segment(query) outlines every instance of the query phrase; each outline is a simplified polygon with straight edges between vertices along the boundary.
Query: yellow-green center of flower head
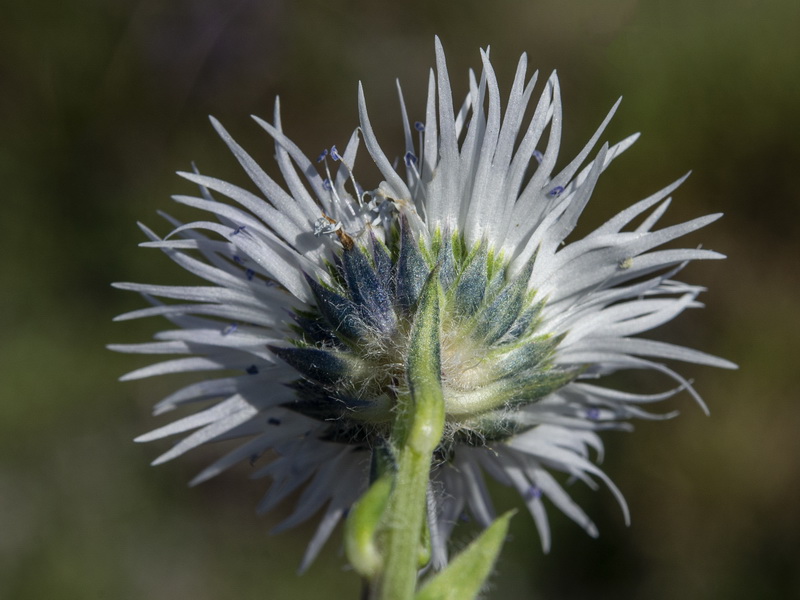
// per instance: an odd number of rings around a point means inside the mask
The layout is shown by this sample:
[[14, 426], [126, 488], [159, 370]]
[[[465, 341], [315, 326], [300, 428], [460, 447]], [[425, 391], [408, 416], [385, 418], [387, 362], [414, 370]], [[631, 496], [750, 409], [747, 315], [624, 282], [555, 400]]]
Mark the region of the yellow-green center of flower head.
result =
[[325, 284], [308, 278], [316, 300], [316, 310], [295, 315], [297, 337], [293, 347], [270, 348], [303, 376], [294, 383], [299, 398], [291, 407], [305, 415], [331, 422], [331, 439], [366, 436], [391, 426], [398, 396], [408, 393], [406, 370], [410, 335], [421, 290], [430, 277], [439, 277], [441, 379], [449, 437], [463, 441], [502, 438], [527, 426], [516, 417], [518, 408], [538, 400], [572, 380], [578, 372], [553, 366], [553, 357], [560, 338], [538, 331], [543, 303], [528, 286], [530, 267], [511, 277], [505, 261], [484, 242], [468, 248], [461, 235], [437, 232], [428, 243], [414, 238], [406, 221], [401, 218], [393, 239], [386, 244], [371, 235], [362, 246], [342, 233], [343, 249], [336, 264], [330, 266], [331, 280]]

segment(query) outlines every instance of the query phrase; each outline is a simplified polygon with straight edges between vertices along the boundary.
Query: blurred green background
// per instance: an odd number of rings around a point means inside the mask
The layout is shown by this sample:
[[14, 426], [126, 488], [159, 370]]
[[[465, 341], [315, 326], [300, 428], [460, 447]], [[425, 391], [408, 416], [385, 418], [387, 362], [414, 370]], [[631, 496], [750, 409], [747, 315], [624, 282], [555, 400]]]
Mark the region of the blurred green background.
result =
[[[355, 1], [74, 0], [68, 3], [39, 1], [6, 3], [0, 25], [0, 180], [3, 186], [0, 229], [0, 598], [116, 599], [358, 597], [358, 581], [343, 568], [338, 532], [307, 575], [295, 575], [310, 528], [268, 536], [279, 514], [258, 518], [253, 510], [266, 482], [248, 480], [246, 465], [193, 490], [185, 484], [219, 449], [205, 449], [156, 469], [147, 466], [167, 445], [134, 445], [132, 438], [166, 421], [149, 416], [151, 404], [177, 385], [174, 380], [118, 384], [116, 377], [148, 361], [105, 351], [105, 343], [144, 341], [161, 326], [157, 321], [111, 324], [113, 315], [142, 305], [136, 296], [110, 289], [110, 281], [180, 282], [189, 280], [155, 251], [140, 249], [136, 219], [167, 232], [155, 211], [161, 207], [187, 219], [193, 215], [171, 206], [170, 194], [192, 190], [172, 173], [195, 161], [203, 171], [244, 184], [245, 178], [205, 118], [214, 113], [263, 164], [271, 162], [271, 142], [248, 117], [252, 112], [271, 119], [273, 97], [281, 93], [285, 130], [311, 156], [337, 142], [341, 148], [357, 122], [356, 83], [362, 79], [383, 147], [401, 141], [394, 78], [400, 76], [414, 120], [420, 117], [435, 33], [442, 37], [458, 97], [467, 89], [466, 69], [480, 66], [478, 48], [489, 45], [505, 94], [521, 51], [545, 74], [559, 69], [565, 108], [564, 162], [576, 152], [620, 93], [626, 98], [605, 137], [613, 141], [640, 129], [644, 137], [603, 176], [587, 214], [584, 229], [693, 169], [667, 216], [669, 224], [711, 212], [724, 211], [726, 218], [686, 240], [729, 254], [727, 262], [691, 265], [683, 278], [709, 286], [706, 310], [689, 313], [657, 334], [737, 361], [740, 372], [685, 367], [713, 412], [707, 419], [685, 394], [672, 403], [683, 415], [666, 423], [641, 423], [634, 434], [607, 434], [608, 456], [603, 466], [627, 496], [634, 522], [627, 529], [611, 495], [575, 487], [573, 494], [600, 526], [601, 539], [593, 540], [553, 509], [554, 550], [544, 557], [531, 518], [517, 515], [488, 598], [800, 598], [800, 404], [798, 400], [800, 164], [800, 4], [795, 0], [422, 1], [390, 3]], [[498, 489], [500, 507], [520, 504], [512, 495]], [[370, 174], [362, 153], [359, 178], [367, 186]], [[474, 532], [457, 532], [456, 544], [465, 544]]]

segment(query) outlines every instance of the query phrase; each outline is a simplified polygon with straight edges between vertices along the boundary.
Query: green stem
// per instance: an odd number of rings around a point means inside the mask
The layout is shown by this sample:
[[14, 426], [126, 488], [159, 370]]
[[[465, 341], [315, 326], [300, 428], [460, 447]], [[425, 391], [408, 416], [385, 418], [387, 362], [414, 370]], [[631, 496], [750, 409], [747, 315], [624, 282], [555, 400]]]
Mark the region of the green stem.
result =
[[399, 399], [399, 409], [393, 442], [396, 450], [397, 470], [388, 506], [385, 546], [385, 568], [380, 586], [380, 600], [411, 600], [416, 588], [420, 546], [426, 510], [426, 497], [433, 453], [441, 440], [444, 424], [444, 404], [441, 384], [438, 268], [433, 270], [422, 291], [412, 331], [407, 362], [407, 377], [410, 394]]
[[386, 567], [381, 586], [381, 600], [403, 600], [413, 598], [416, 585], [421, 535], [425, 513], [425, 491], [427, 487], [430, 468], [430, 455], [406, 450], [400, 459], [389, 511], [388, 537], [386, 549]]

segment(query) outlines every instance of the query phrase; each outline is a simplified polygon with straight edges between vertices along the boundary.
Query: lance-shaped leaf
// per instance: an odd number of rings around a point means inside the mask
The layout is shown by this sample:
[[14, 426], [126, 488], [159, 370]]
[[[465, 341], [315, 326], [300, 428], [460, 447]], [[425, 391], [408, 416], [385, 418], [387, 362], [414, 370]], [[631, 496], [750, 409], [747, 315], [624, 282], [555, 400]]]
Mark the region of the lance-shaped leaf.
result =
[[444, 405], [441, 378], [440, 319], [439, 286], [439, 269], [435, 268], [430, 274], [423, 289], [411, 334], [411, 341], [407, 363], [407, 377], [411, 395], [413, 416], [411, 434], [409, 444], [417, 451], [423, 453], [432, 453], [441, 440], [444, 422]]
[[345, 547], [347, 556], [350, 563], [357, 572], [363, 576], [371, 578], [377, 575], [383, 566], [383, 559], [378, 545], [377, 538], [378, 529], [387, 504], [392, 485], [392, 473], [386, 473], [377, 480], [371, 486], [352, 508], [346, 521], [345, 536]]
[[506, 536], [510, 519], [516, 511], [511, 510], [500, 517], [450, 563], [447, 568], [426, 581], [416, 596], [414, 600], [467, 600], [476, 598], [492, 570]]

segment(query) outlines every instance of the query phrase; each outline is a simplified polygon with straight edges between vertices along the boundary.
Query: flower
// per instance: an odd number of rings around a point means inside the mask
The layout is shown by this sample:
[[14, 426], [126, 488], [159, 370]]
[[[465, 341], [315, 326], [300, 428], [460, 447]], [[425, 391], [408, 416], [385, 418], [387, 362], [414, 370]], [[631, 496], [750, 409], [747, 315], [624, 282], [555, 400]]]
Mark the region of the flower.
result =
[[[397, 396], [408, 391], [405, 367], [410, 332], [420, 291], [430, 276], [439, 278], [441, 376], [447, 425], [432, 468], [429, 513], [433, 561], [439, 568], [447, 562], [447, 541], [455, 522], [466, 512], [486, 527], [495, 517], [483, 474], [517, 489], [536, 522], [545, 551], [551, 546], [544, 497], [594, 537], [597, 528], [552, 474], [561, 473], [592, 486], [600, 479], [614, 492], [627, 519], [625, 499], [591, 459], [590, 450], [603, 457], [599, 430], [628, 428], [632, 418], [664, 418], [641, 408], [686, 389], [705, 408], [689, 383], [662, 361], [684, 361], [732, 369], [732, 363], [691, 349], [635, 337], [696, 306], [702, 288], [672, 279], [690, 260], [723, 258], [708, 249], [656, 249], [719, 218], [717, 214], [654, 230], [683, 178], [616, 215], [584, 238], [565, 244], [604, 169], [636, 140], [636, 134], [610, 147], [606, 144], [584, 165], [617, 107], [618, 102], [580, 153], [560, 171], [554, 172], [560, 142], [562, 110], [558, 78], [550, 76], [529, 120], [524, 119], [537, 77], [526, 80], [527, 57], [521, 57], [504, 114], [494, 70], [485, 51], [480, 81], [470, 72], [470, 91], [455, 112], [443, 50], [436, 40], [436, 75], [431, 71], [425, 120], [411, 124], [400, 92], [405, 148], [396, 164], [382, 150], [370, 124], [363, 92], [359, 89], [360, 124], [342, 153], [334, 146], [312, 161], [283, 133], [277, 101], [273, 124], [254, 119], [272, 137], [285, 188], [268, 176], [213, 118], [212, 123], [261, 194], [197, 172], [180, 174], [200, 187], [200, 197], [176, 196], [175, 201], [210, 214], [214, 219], [182, 224], [167, 216], [175, 230], [163, 239], [144, 226], [149, 243], [207, 283], [187, 287], [121, 283], [116, 287], [142, 293], [153, 306], [119, 316], [119, 320], [160, 315], [176, 327], [156, 334], [154, 343], [111, 346], [124, 352], [182, 355], [129, 373], [125, 380], [175, 373], [223, 371], [220, 377], [200, 380], [173, 393], [155, 407], [157, 414], [191, 403], [212, 401], [210, 406], [138, 438], [141, 442], [189, 433], [154, 462], [160, 464], [207, 442], [241, 437], [245, 442], [200, 473], [192, 483], [206, 480], [240, 461], [251, 460], [255, 476], [273, 479], [259, 509], [265, 512], [302, 487], [292, 514], [277, 527], [281, 531], [324, 511], [302, 563], [306, 567], [368, 484], [371, 456], [388, 445]], [[656, 370], [677, 382], [677, 388], [644, 396], [598, 385], [597, 378], [625, 369]], [[353, 169], [361, 138], [384, 179], [374, 190], [364, 191]]]

